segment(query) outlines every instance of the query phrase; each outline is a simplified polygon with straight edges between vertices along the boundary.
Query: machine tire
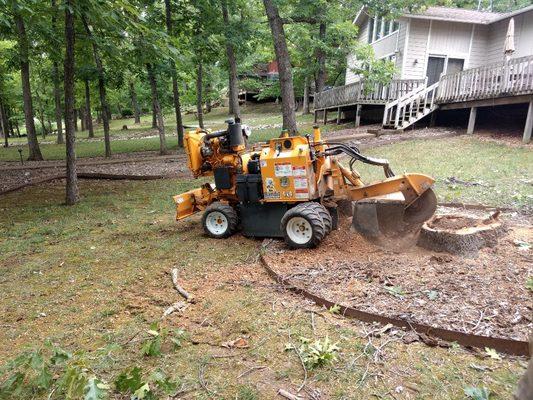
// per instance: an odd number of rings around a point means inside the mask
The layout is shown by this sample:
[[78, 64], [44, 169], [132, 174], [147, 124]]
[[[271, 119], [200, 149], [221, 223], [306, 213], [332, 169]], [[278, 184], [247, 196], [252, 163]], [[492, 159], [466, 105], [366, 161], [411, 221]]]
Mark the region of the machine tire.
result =
[[283, 233], [285, 241], [290, 248], [311, 248], [315, 247], [321, 242], [325, 235], [326, 231], [323, 220], [314, 207], [304, 207], [300, 205], [292, 208], [286, 212], [281, 221], [281, 229]]
[[209, 237], [216, 238], [226, 238], [237, 232], [238, 222], [238, 215], [234, 208], [227, 204], [219, 202], [215, 202], [208, 206], [205, 210], [202, 217], [202, 224], [204, 231]]
[[329, 234], [331, 232], [333, 225], [332, 217], [328, 210], [327, 211], [326, 207], [319, 203], [315, 202], [304, 202], [306, 203], [302, 203], [298, 206], [303, 207], [312, 208], [316, 210], [321, 217], [323, 221], [325, 229], [325, 234]]

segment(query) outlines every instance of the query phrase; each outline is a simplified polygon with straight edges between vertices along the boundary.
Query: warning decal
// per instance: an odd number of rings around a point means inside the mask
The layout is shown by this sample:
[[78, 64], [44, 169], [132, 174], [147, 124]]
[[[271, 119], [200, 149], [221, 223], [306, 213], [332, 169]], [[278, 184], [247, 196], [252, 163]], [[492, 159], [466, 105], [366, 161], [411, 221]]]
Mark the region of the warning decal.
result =
[[278, 177], [292, 176], [292, 166], [291, 164], [287, 162], [288, 163], [278, 163], [274, 164], [275, 176]]
[[308, 187], [308, 183], [306, 178], [294, 178], [294, 188], [297, 189], [307, 189]]
[[304, 166], [293, 166], [292, 169], [292, 175], [295, 176], [306, 176], [306, 167]]

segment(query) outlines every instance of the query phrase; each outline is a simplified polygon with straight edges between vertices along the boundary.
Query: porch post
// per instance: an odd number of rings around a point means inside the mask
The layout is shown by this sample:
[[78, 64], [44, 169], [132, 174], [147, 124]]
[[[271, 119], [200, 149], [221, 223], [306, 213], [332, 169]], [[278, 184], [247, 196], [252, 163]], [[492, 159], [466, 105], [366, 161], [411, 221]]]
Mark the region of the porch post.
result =
[[477, 107], [472, 107], [470, 110], [469, 122], [468, 123], [467, 134], [473, 134], [474, 132], [475, 123], [477, 114]]
[[341, 120], [341, 116], [342, 112], [341, 107], [338, 107], [337, 114], [337, 119], [336, 124], [339, 125]]
[[323, 124], [326, 125], [327, 123], [327, 108], [325, 108], [324, 111], [324, 119]]
[[356, 107], [355, 124], [355, 126], [356, 128], [360, 126], [361, 110], [362, 106], [361, 104], [357, 104]]
[[523, 136], [523, 142], [528, 144], [531, 140], [532, 133], [533, 127], [533, 98], [529, 103], [528, 111]]

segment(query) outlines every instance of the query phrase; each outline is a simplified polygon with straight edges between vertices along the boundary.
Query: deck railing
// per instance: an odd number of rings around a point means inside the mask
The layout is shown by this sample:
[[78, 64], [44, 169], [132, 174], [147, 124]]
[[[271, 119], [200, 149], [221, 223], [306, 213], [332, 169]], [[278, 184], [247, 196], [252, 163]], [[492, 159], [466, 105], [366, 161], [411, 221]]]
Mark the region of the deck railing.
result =
[[455, 73], [441, 76], [437, 100], [438, 103], [443, 103], [458, 102], [490, 98], [528, 94], [533, 93], [533, 55], [517, 58], [476, 68], [469, 69]]
[[363, 80], [346, 85], [337, 87], [315, 94], [314, 105], [315, 110], [351, 105], [359, 103], [374, 104], [384, 104], [389, 101], [394, 100], [415, 89], [420, 86], [425, 85], [425, 79], [396, 79], [385, 85], [380, 83], [368, 84]]

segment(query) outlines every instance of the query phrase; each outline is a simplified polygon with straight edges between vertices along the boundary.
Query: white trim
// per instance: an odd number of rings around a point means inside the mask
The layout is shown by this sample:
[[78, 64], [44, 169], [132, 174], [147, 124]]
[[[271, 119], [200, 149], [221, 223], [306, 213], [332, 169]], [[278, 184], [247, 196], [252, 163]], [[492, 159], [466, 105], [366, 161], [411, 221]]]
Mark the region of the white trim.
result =
[[504, 20], [504, 19], [513, 17], [533, 10], [533, 5], [531, 5], [526, 7], [503, 15], [498, 17], [490, 22], [489, 24]]
[[386, 39], [399, 32], [399, 29], [395, 31], [390, 33], [389, 34], [378, 39], [370, 43], [368, 43], [372, 45], [378, 43], [383, 40]]
[[468, 53], [468, 57], [465, 61], [464, 69], [470, 68], [470, 66], [471, 62], [470, 62], [473, 43], [475, 33], [475, 29], [476, 25], [473, 24], [472, 27]]
[[451, 22], [469, 24], [487, 25], [492, 23], [494, 21], [485, 21], [487, 22], [479, 21], [463, 20], [459, 19], [449, 18], [438, 17], [419, 15], [412, 15], [406, 14], [405, 17], [413, 19], [430, 20], [430, 21], [434, 20], [438, 21]]
[[428, 32], [427, 39], [425, 54], [425, 69], [423, 73], [424, 76], [427, 76], [427, 69], [429, 61], [429, 56], [430, 58], [429, 52], [430, 48], [431, 34], [433, 22], [433, 20], [430, 20]]
[[409, 41], [410, 29], [411, 21], [410, 19], [405, 23], [407, 24], [406, 29], [406, 35], [404, 44], [404, 48], [402, 58], [402, 67], [400, 75], [401, 79], [404, 79], [405, 73], [405, 69], [407, 57], [407, 52]]

